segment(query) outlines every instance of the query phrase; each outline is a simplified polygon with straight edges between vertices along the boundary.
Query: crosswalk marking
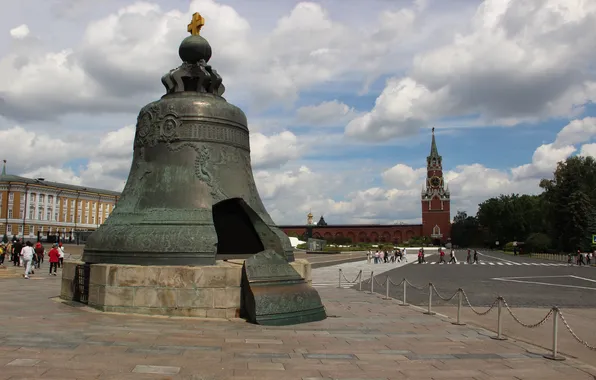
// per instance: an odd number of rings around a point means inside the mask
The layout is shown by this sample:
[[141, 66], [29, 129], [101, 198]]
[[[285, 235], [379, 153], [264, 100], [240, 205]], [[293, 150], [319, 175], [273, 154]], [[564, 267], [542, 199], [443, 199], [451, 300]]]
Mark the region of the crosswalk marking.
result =
[[[451, 264], [447, 263], [441, 264], [435, 261], [425, 263], [431, 265], [483, 265], [496, 266], [494, 265], [521, 266], [523, 265], [528, 266], [567, 266], [570, 264], [564, 263], [537, 263], [515, 262], [500, 262], [484, 261], [480, 261], [476, 264], [472, 263], [462, 262], [459, 261]], [[416, 261], [411, 264], [417, 265], [420, 264]], [[425, 265], [424, 263], [421, 265]]]

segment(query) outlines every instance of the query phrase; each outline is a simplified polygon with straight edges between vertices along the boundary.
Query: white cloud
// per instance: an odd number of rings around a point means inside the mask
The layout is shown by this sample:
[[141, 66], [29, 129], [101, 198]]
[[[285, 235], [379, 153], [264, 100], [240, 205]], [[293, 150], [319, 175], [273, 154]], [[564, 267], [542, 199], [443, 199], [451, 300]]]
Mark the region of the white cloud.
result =
[[263, 169], [282, 166], [289, 161], [299, 157], [302, 149], [302, 147], [297, 138], [294, 134], [288, 131], [269, 136], [259, 133], [252, 133], [250, 137], [251, 153], [251, 157], [253, 169]]
[[357, 113], [354, 109], [339, 101], [334, 100], [320, 103], [316, 105], [304, 106], [297, 109], [296, 114], [297, 121], [301, 124], [312, 126], [342, 126], [355, 117]]
[[593, 143], [589, 144], [585, 144], [581, 147], [579, 155], [584, 156], [591, 156], [596, 158], [596, 143]]
[[[137, 2], [89, 24], [84, 33], [80, 45], [69, 49], [53, 50], [48, 46], [39, 46], [34, 49], [15, 49], [0, 60], [0, 114], [19, 120], [41, 119], [70, 113], [133, 112], [140, 106], [161, 94], [160, 77], [180, 64], [177, 49], [186, 32], [185, 25], [193, 12], [200, 11], [207, 20], [201, 34], [210, 41], [214, 52], [211, 64], [221, 73], [228, 88], [233, 88], [235, 96], [260, 106], [294, 102], [302, 90], [331, 81], [340, 80], [348, 74], [363, 78], [372, 73], [381, 74], [380, 66], [391, 59], [390, 53], [399, 45], [401, 37], [410, 31], [416, 16], [414, 10], [404, 9], [395, 12], [381, 11], [379, 26], [373, 29], [367, 28], [359, 29], [334, 21], [321, 5], [313, 2], [301, 2], [279, 20], [269, 35], [261, 35], [231, 6], [219, 4], [212, 0], [193, 0], [187, 10], [163, 9], [155, 3]], [[361, 60], [364, 65], [353, 65]]]
[[392, 137], [406, 136], [433, 121], [456, 116], [477, 116], [478, 123], [515, 125], [523, 121], [534, 121], [551, 117], [567, 117], [577, 115], [585, 104], [596, 99], [596, 77], [592, 68], [596, 55], [596, 3], [588, 1], [544, 0], [486, 0], [479, 6], [471, 24], [471, 31], [457, 35], [450, 44], [416, 55], [407, 77], [388, 79], [385, 89], [370, 112], [351, 122], [346, 129], [347, 134], [354, 137], [380, 140]]
[[10, 34], [13, 38], [18, 39], [23, 39], [27, 37], [29, 35], [30, 31], [27, 25], [23, 24], [10, 30]]

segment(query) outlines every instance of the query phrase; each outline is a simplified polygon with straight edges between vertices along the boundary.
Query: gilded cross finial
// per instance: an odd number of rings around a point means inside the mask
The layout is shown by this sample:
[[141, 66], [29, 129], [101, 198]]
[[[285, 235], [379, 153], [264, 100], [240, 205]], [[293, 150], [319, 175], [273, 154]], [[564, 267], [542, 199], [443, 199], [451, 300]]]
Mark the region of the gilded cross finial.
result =
[[197, 12], [195, 12], [192, 17], [191, 23], [187, 25], [187, 31], [193, 35], [199, 35], [200, 33], [201, 28], [203, 27], [205, 23], [205, 19]]
[[432, 131], [433, 135], [435, 130], [435, 129], [433, 126]]

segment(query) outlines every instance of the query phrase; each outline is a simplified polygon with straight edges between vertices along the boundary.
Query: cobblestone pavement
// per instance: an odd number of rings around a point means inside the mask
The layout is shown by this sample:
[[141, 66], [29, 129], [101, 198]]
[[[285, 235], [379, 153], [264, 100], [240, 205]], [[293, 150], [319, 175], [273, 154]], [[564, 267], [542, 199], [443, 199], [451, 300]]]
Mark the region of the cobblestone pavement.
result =
[[596, 369], [570, 359], [563, 362], [549, 361], [534, 353], [537, 349], [512, 341], [498, 341], [490, 339], [492, 333], [468, 326], [456, 326], [435, 316], [427, 316], [412, 308], [398, 306], [398, 302], [354, 290], [329, 287], [319, 289], [330, 318], [320, 322], [284, 327], [264, 327], [249, 324], [239, 320], [223, 321], [107, 314], [67, 305], [52, 299], [59, 291], [60, 277], [48, 277], [44, 270], [30, 279], [0, 279], [0, 379], [183, 379], [187, 380], [246, 379], [454, 379], [462, 380], [505, 379], [529, 380], [594, 379]]

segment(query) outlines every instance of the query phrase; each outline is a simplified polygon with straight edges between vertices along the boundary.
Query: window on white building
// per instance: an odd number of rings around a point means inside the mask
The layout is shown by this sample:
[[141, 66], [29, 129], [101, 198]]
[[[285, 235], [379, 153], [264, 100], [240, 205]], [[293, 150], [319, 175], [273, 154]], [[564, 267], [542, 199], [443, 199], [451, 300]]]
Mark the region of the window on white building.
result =
[[30, 198], [30, 202], [35, 202], [36, 196], [36, 194], [35, 193], [31, 193], [29, 197]]
[[12, 234], [12, 226], [13, 225], [9, 224], [7, 226], [7, 235], [10, 234]]
[[30, 235], [35, 235], [35, 227], [36, 226], [32, 225], [29, 227]]
[[49, 204], [53, 204], [53, 201], [54, 199], [52, 195], [48, 195], [48, 202]]
[[95, 226], [96, 222], [96, 218], [94, 214], [92, 217], [92, 224], [94, 224]]
[[70, 214], [68, 222], [73, 223], [74, 221], [74, 211], [71, 211]]
[[78, 208], [81, 209], [82, 207], [82, 202], [80, 199], [78, 202]]
[[32, 219], [30, 220], [34, 219], [35, 208], [33, 207], [31, 207], [29, 211], [29, 219]]
[[77, 216], [78, 221], [76, 222], [81, 223], [82, 221], [82, 215], [80, 211], [79, 212]]
[[98, 223], [99, 224], [101, 225], [103, 222], [102, 218], [102, 214], [99, 214], [99, 218]]
[[11, 219], [13, 218], [13, 212], [12, 208], [9, 208], [8, 211], [8, 218]]
[[39, 194], [39, 201], [40, 203], [44, 203], [45, 201], [45, 195], [43, 194]]
[[9, 201], [13, 201], [14, 199], [14, 193], [9, 193]]
[[21, 218], [23, 218], [25, 214], [24, 207], [24, 205], [21, 205], [19, 216]]
[[75, 207], [75, 201], [73, 200], [71, 200], [71, 209], [74, 209]]
[[56, 210], [54, 214], [54, 219], [52, 220], [57, 221], [58, 221], [59, 217], [59, 214], [57, 210]]
[[43, 211], [44, 210], [40, 209], [38, 211], [38, 220], [43, 220]]
[[23, 226], [21, 223], [18, 227], [18, 234], [21, 235], [23, 234]]

